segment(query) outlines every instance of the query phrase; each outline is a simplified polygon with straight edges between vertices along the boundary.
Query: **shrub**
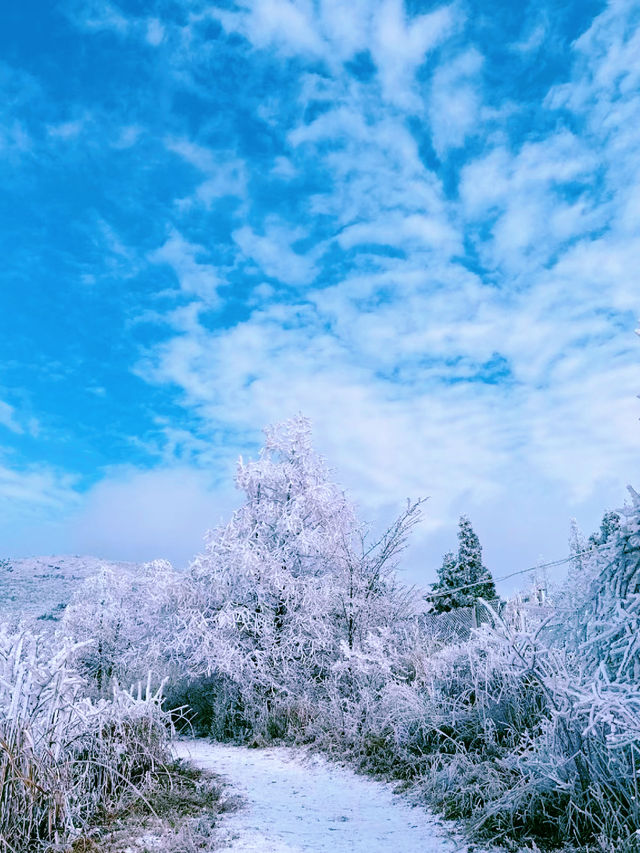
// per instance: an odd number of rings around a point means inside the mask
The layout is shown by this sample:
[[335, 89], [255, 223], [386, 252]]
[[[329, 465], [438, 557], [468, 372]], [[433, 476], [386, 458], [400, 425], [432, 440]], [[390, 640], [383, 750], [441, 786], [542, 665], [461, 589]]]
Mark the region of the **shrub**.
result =
[[61, 844], [79, 834], [84, 826], [97, 812], [115, 802], [126, 792], [137, 789], [150, 775], [160, 770], [166, 757], [169, 733], [167, 714], [161, 710], [162, 694], [139, 690], [137, 694], [114, 688], [112, 698], [93, 701], [82, 696], [84, 683], [69, 667], [68, 659], [77, 649], [70, 645], [55, 654], [38, 638], [29, 634], [13, 635], [2, 633], [0, 637], [0, 841], [8, 851], [36, 849], [45, 842]]

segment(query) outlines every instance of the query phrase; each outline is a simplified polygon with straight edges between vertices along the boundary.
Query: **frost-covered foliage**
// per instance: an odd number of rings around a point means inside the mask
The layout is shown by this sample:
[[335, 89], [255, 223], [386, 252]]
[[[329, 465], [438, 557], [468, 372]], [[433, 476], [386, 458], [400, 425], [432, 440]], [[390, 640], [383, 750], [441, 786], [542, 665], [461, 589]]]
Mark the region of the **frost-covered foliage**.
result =
[[455, 608], [473, 606], [479, 598], [490, 602], [497, 597], [494, 583], [489, 570], [483, 565], [481, 545], [468, 517], [463, 515], [459, 520], [458, 537], [459, 546], [457, 556], [452, 551], [445, 554], [442, 565], [438, 572], [438, 580], [432, 587], [433, 595], [431, 599], [434, 609], [438, 613], [447, 612]]
[[267, 429], [265, 446], [256, 462], [239, 462], [236, 483], [246, 498], [227, 526], [210, 534], [205, 552], [194, 561], [181, 593], [173, 654], [185, 662], [191, 675], [213, 678], [212, 701], [226, 710], [222, 719], [218, 716], [216, 733], [241, 735], [245, 729], [271, 735], [305, 727], [321, 685], [329, 678], [342, 646], [353, 650], [373, 629], [390, 623], [404, 603], [390, 576], [410, 529], [419, 517], [419, 503], [411, 504], [379, 540], [370, 542], [341, 489], [331, 481], [325, 463], [312, 449], [309, 421], [300, 417]]
[[451, 817], [468, 818], [479, 833], [517, 846], [527, 837], [549, 845], [590, 844], [597, 850], [636, 851], [640, 848], [640, 816], [637, 785], [640, 768], [640, 498], [632, 492], [632, 505], [620, 512], [620, 525], [602, 547], [592, 548], [584, 567], [584, 592], [570, 600], [567, 596], [535, 634], [510, 628], [495, 617], [496, 628], [483, 627], [467, 643], [436, 649], [428, 647], [428, 638], [413, 644], [397, 634], [392, 642], [370, 644], [368, 654], [353, 655], [327, 706], [320, 736], [329, 747], [349, 751], [362, 765], [416, 780], [431, 801]]
[[77, 591], [64, 613], [59, 634], [78, 644], [71, 660], [79, 673], [87, 678], [99, 696], [110, 693], [114, 679], [119, 685], [129, 685], [141, 679], [146, 680], [150, 669], [155, 669], [156, 682], [160, 677], [160, 668], [165, 669], [164, 663], [170, 614], [173, 608], [172, 598], [177, 587], [177, 576], [170, 564], [162, 559], [145, 564], [137, 575], [117, 573], [105, 567], [95, 576], [87, 579]]
[[[191, 679], [187, 694], [207, 716], [208, 731], [221, 738], [306, 738], [367, 768], [408, 779], [449, 816], [467, 818], [480, 834], [519, 846], [526, 837], [547, 845], [596, 843], [597, 838], [619, 851], [633, 851], [639, 822], [634, 790], [638, 774], [640, 696], [638, 690], [638, 500], [592, 542], [573, 529], [573, 595], [558, 595], [545, 608], [552, 617], [533, 632], [504, 624], [494, 612], [493, 627], [480, 627], [467, 642], [445, 647], [409, 617], [404, 594], [394, 579], [394, 565], [420, 512], [420, 504], [410, 505], [379, 541], [371, 544], [354, 511], [311, 446], [308, 421], [299, 418], [271, 428], [258, 461], [239, 464], [237, 483], [246, 499], [227, 526], [210, 535], [205, 553], [196, 559], [178, 593], [171, 651]], [[495, 599], [494, 583], [483, 564], [480, 545], [467, 518], [460, 523], [458, 554], [449, 556], [439, 583], [444, 590], [472, 583], [471, 604], [483, 593]], [[453, 591], [442, 609], [455, 606]]]
[[621, 518], [620, 513], [613, 511], [607, 511], [603, 516], [599, 533], [592, 534], [589, 538], [589, 544], [593, 546], [599, 546], [604, 545], [612, 539], [618, 532], [621, 526]]
[[79, 834], [98, 809], [111, 806], [125, 793], [135, 790], [165, 760], [169, 731], [167, 714], [161, 710], [161, 694], [149, 690], [142, 695], [114, 689], [111, 698], [94, 701], [84, 696], [86, 684], [69, 665], [69, 659], [78, 649], [66, 644], [55, 652], [49, 644], [30, 634], [15, 635], [0, 632], [0, 849], [10, 851], [39, 850], [52, 844], [63, 845]]
[[597, 673], [604, 683], [631, 684], [640, 685], [640, 496], [630, 488], [632, 503], [621, 511], [621, 515], [613, 514], [619, 520], [602, 541], [598, 561], [599, 572], [591, 585], [589, 600], [578, 612], [580, 652], [590, 670]]

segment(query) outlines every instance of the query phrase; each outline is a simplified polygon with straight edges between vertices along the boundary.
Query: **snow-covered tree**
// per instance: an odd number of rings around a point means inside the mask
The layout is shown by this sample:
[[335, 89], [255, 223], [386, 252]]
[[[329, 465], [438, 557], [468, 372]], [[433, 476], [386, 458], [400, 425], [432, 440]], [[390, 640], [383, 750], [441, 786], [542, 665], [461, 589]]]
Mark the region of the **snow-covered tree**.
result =
[[372, 543], [356, 519], [353, 508], [338, 485], [332, 482], [324, 460], [312, 449], [310, 422], [301, 416], [266, 429], [265, 445], [256, 461], [239, 462], [235, 484], [244, 494], [244, 501], [227, 525], [209, 534], [205, 550], [191, 565], [181, 598], [173, 648], [176, 657], [186, 661], [192, 676], [219, 676], [236, 685], [245, 711], [249, 708], [250, 723], [301, 701], [326, 678], [340, 653], [341, 642], [351, 649], [376, 626], [388, 624], [402, 604], [391, 575], [397, 557], [419, 515], [419, 502], [410, 505], [382, 537]]
[[138, 575], [119, 574], [105, 567], [96, 575], [87, 579], [77, 591], [64, 613], [60, 632], [75, 642], [82, 644], [73, 656], [74, 664], [81, 674], [94, 684], [99, 694], [110, 693], [113, 679], [127, 687], [132, 681], [146, 677], [150, 668], [161, 666], [170, 602], [176, 582], [176, 575], [171, 565], [165, 560], [156, 560], [144, 565]]
[[491, 574], [482, 562], [482, 547], [467, 515], [460, 516], [458, 531], [458, 550], [457, 557], [451, 552], [445, 554], [442, 565], [438, 572], [438, 580], [432, 587], [432, 595], [430, 599], [436, 612], [444, 612], [460, 607], [472, 606], [478, 598], [490, 601], [498, 597]]
[[491, 600], [497, 598], [494, 582], [488, 570], [482, 562], [482, 549], [478, 537], [474, 531], [468, 516], [462, 516], [459, 522], [458, 539], [459, 543], [458, 556], [458, 565], [465, 584], [470, 585], [466, 592], [475, 599], [480, 598]]
[[406, 591], [397, 584], [395, 577], [399, 555], [404, 551], [411, 531], [421, 518], [421, 505], [425, 502], [421, 499], [414, 502], [408, 501], [405, 509], [380, 538], [371, 541], [365, 526], [355, 527], [350, 538], [344, 540], [342, 552], [333, 568], [334, 595], [338, 603], [336, 618], [342, 636], [349, 650], [361, 645], [371, 630], [392, 624], [407, 612], [408, 604]]
[[580, 652], [582, 661], [588, 663], [592, 672], [598, 670], [607, 681], [624, 682], [637, 685], [640, 681], [640, 495], [630, 487], [631, 503], [616, 514], [617, 521], [602, 548], [599, 560], [600, 572], [592, 583], [589, 601], [580, 610], [581, 636]]
[[599, 533], [592, 534], [589, 538], [589, 545], [596, 547], [603, 546], [613, 538], [619, 530], [621, 525], [621, 518], [619, 513], [614, 511], [608, 511], [604, 513], [601, 523]]
[[588, 547], [584, 535], [581, 530], [576, 519], [572, 518], [570, 522], [569, 536], [568, 538], [569, 552], [573, 559], [570, 565], [570, 572], [579, 575], [584, 572], [586, 563], [588, 559]]
[[443, 561], [438, 571], [438, 580], [432, 587], [432, 591], [437, 594], [432, 599], [433, 607], [436, 612], [447, 612], [456, 607], [463, 606], [459, 603], [459, 593], [453, 592], [449, 592], [457, 589], [463, 583], [460, 576], [457, 560], [453, 552], [448, 552], [443, 556]]
[[267, 706], [296, 691], [296, 686], [322, 676], [328, 667], [332, 639], [324, 617], [330, 610], [333, 591], [329, 578], [332, 569], [339, 564], [354, 528], [354, 513], [340, 488], [330, 481], [326, 465], [311, 446], [310, 422], [301, 416], [265, 430], [266, 442], [257, 460], [246, 463], [240, 458], [235, 482], [246, 498], [226, 526], [208, 534], [205, 552], [194, 560], [185, 584], [176, 640], [176, 653], [185, 659], [193, 675], [223, 674], [241, 684], [246, 696]]

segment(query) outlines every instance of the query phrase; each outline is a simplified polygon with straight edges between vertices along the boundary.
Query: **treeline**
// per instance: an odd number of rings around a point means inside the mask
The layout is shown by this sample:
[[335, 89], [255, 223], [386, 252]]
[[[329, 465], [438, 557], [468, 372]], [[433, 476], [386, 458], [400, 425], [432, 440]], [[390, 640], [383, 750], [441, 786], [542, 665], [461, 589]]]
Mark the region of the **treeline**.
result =
[[[412, 616], [411, 597], [394, 576], [398, 561], [424, 506], [421, 501], [409, 503], [382, 536], [373, 538], [312, 447], [309, 422], [301, 417], [266, 430], [266, 443], [257, 461], [239, 463], [236, 482], [245, 499], [227, 525], [210, 533], [205, 550], [182, 576], [165, 564], [153, 564], [133, 582], [105, 573], [84, 588], [64, 615], [63, 630], [76, 644], [72, 665], [92, 684], [97, 699], [115, 680], [124, 685], [151, 670], [169, 678], [169, 704], [191, 706], [194, 724], [201, 733], [260, 745], [274, 740], [306, 742], [351, 759], [362, 768], [403, 779], [447, 816], [465, 819], [475, 837], [489, 838], [514, 850], [577, 846], [623, 853], [640, 849], [637, 786], [640, 770], [640, 501], [632, 492], [631, 501], [590, 544], [576, 546], [569, 589], [553, 592], [549, 620], [514, 627], [497, 615], [463, 643], [443, 645]], [[436, 610], [445, 611], [496, 595], [469, 520], [461, 519], [458, 554], [446, 556], [432, 598]]]

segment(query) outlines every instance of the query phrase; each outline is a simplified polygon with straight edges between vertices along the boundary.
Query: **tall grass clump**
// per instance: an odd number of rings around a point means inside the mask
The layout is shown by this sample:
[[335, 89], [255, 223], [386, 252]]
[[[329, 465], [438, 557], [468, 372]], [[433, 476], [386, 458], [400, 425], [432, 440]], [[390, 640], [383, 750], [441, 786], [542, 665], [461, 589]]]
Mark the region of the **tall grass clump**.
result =
[[114, 685], [111, 698], [94, 701], [86, 697], [84, 681], [69, 667], [68, 660], [75, 650], [68, 644], [55, 653], [46, 642], [28, 633], [12, 634], [2, 631], [0, 635], [0, 850], [9, 853], [45, 849], [50, 845], [63, 846], [81, 833], [88, 822], [117, 802], [126, 792], [141, 795], [151, 776], [163, 766], [168, 746], [168, 716], [161, 708], [161, 694], [150, 690], [124, 691]]

